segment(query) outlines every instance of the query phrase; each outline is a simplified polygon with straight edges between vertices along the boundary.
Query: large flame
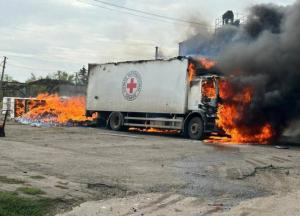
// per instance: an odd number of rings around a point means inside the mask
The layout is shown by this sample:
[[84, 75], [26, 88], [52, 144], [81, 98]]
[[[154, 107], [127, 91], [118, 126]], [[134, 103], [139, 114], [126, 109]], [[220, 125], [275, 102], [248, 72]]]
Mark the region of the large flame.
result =
[[207, 58], [199, 58], [199, 62], [204, 69], [208, 70], [212, 68], [216, 65], [216, 62]]
[[17, 117], [22, 116], [25, 112], [25, 100], [20, 99], [16, 99], [15, 102], [15, 117]]
[[216, 98], [216, 89], [214, 83], [214, 81], [212, 80], [207, 80], [202, 83], [202, 94], [203, 96], [211, 99]]
[[[250, 86], [246, 87], [240, 92], [234, 92], [232, 84], [228, 81], [224, 81], [224, 80], [220, 82], [220, 95], [222, 102], [218, 108], [217, 119], [216, 123], [218, 127], [222, 129], [231, 138], [224, 138], [223, 141], [233, 143], [251, 143], [266, 144], [270, 141], [274, 134], [272, 127], [269, 123], [266, 123], [254, 125], [252, 124], [248, 125], [246, 120], [247, 116], [247, 111], [250, 107], [252, 100], [253, 91]], [[218, 139], [219, 142], [223, 140]]]
[[[216, 62], [211, 60], [207, 58], [202, 57], [198, 59], [197, 60], [198, 64], [200, 64], [202, 68], [206, 70], [210, 70], [212, 68], [216, 65]], [[190, 63], [189, 61], [188, 70], [189, 82], [190, 82], [196, 77], [197, 73], [195, 64], [191, 61]]]
[[79, 96], [64, 98], [62, 98], [55, 94], [54, 95], [44, 94], [39, 94], [36, 99], [30, 101], [29, 106], [29, 112], [22, 115], [21, 119], [25, 119], [28, 121], [46, 123], [64, 125], [71, 122], [82, 122], [86, 121], [93, 120], [93, 118], [87, 118], [85, 115], [85, 96]]

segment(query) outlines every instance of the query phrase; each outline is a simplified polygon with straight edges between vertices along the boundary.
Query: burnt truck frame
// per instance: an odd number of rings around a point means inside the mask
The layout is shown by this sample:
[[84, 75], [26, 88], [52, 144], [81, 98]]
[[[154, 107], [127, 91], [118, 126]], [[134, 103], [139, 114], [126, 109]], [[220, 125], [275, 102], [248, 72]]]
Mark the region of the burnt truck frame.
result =
[[[98, 113], [98, 123], [102, 126], [106, 126], [115, 131], [119, 131], [125, 128], [152, 128], [181, 131], [185, 135], [192, 139], [199, 140], [203, 139], [206, 135], [217, 131], [216, 124], [218, 100], [219, 100], [219, 84], [220, 76], [216, 73], [212, 73], [205, 70], [195, 59], [183, 57], [178, 57], [167, 60], [157, 60], [126, 62], [102, 64], [89, 64], [88, 73], [88, 82], [86, 108], [86, 115], [91, 117], [94, 113]], [[211, 98], [205, 97], [202, 92], [203, 84], [211, 81], [214, 86], [216, 98]], [[188, 68], [190, 64], [194, 64], [196, 73], [192, 80], [189, 79], [190, 76]]]

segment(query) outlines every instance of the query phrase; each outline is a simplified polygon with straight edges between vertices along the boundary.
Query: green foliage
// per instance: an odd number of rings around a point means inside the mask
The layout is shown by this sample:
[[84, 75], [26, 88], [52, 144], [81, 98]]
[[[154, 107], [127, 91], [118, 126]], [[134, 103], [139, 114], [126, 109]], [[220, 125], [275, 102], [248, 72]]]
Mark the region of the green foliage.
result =
[[27, 82], [25, 83], [33, 82], [31, 81], [36, 81], [37, 79], [36, 75], [33, 73], [31, 73], [31, 77], [25, 81]]
[[76, 83], [82, 85], [87, 85], [88, 81], [88, 73], [87, 69], [83, 66], [80, 70], [76, 75], [77, 75], [76, 78]]
[[41, 79], [46, 79], [57, 80], [66, 81], [79, 85], [87, 85], [88, 81], [88, 70], [83, 66], [77, 73], [71, 74], [65, 71], [62, 71], [58, 70], [57, 72], [46, 75], [48, 76], [41, 77], [43, 76], [38, 77], [33, 73], [31, 73], [31, 77], [26, 81], [27, 83]]
[[33, 195], [38, 195], [45, 194], [45, 192], [38, 188], [30, 187], [21, 187], [16, 190], [19, 191], [20, 191], [24, 193], [24, 194]]
[[3, 80], [9, 82], [13, 81], [13, 78], [10, 76], [6, 74], [5, 74], [3, 78]]
[[0, 216], [42, 216], [49, 215], [49, 212], [53, 211], [53, 210], [59, 201], [44, 198], [40, 199], [34, 198], [28, 198], [20, 197], [16, 194], [18, 193], [8, 192], [0, 192]]
[[68, 81], [73, 83], [74, 81], [74, 77], [76, 76], [72, 75], [69, 75], [67, 72], [63, 71], [57, 71], [53, 76], [53, 78], [57, 80]]

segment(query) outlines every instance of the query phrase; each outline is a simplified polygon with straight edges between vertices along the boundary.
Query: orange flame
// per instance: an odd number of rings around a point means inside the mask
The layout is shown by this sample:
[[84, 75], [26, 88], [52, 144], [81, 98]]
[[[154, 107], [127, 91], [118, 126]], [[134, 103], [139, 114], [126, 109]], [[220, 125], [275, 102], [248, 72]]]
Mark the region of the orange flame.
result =
[[15, 117], [17, 117], [22, 116], [25, 112], [25, 100], [21, 99], [16, 99], [15, 102]]
[[194, 64], [193, 63], [189, 63], [188, 67], [188, 71], [189, 81], [190, 83], [196, 76], [196, 68]]
[[[246, 112], [249, 108], [251, 104], [253, 92], [251, 87], [245, 87], [241, 93], [235, 93], [232, 86], [228, 81], [222, 81], [220, 85], [220, 96], [224, 102], [219, 106], [217, 115], [218, 117], [216, 123], [219, 128], [223, 129], [225, 133], [231, 137], [230, 139], [226, 138], [224, 140], [225, 142], [236, 143], [253, 143], [266, 144], [270, 141], [274, 134], [272, 127], [268, 122], [262, 125], [252, 125], [248, 126], [243, 122], [246, 116]], [[220, 142], [220, 140], [217, 141]]]
[[169, 134], [178, 134], [181, 132], [178, 130], [169, 130], [165, 129], [151, 128], [132, 128], [134, 127], [128, 129], [129, 131], [138, 132], [154, 133]]
[[[216, 62], [211, 60], [207, 58], [199, 58], [197, 61], [201, 66], [203, 68], [206, 70], [208, 70], [212, 68], [216, 65]], [[195, 78], [197, 73], [196, 70], [196, 65], [194, 63], [190, 62], [189, 61], [188, 70], [188, 74], [190, 83], [194, 78]]]
[[216, 62], [207, 58], [200, 58], [199, 61], [203, 68], [207, 70], [211, 69], [212, 68], [216, 65]]
[[211, 98], [211, 99], [216, 98], [216, 90], [214, 84], [215, 83], [211, 80], [209, 80], [205, 81], [202, 85], [202, 94], [204, 97]]
[[39, 94], [36, 99], [30, 102], [30, 110], [25, 114], [21, 117], [34, 121], [37, 120], [46, 123], [50, 123], [65, 124], [69, 122], [81, 122], [86, 121], [93, 120], [93, 118], [87, 118], [85, 115], [85, 96], [79, 96], [67, 98], [62, 98], [55, 94], [56, 95], [43, 94]]

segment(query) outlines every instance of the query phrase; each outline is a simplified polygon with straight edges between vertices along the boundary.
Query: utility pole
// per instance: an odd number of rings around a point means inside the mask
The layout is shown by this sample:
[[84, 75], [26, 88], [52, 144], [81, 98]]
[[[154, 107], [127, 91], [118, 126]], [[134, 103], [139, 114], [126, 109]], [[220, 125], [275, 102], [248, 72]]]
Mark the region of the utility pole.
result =
[[159, 56], [159, 47], [157, 45], [155, 48], [155, 60], [158, 60]]
[[2, 69], [1, 79], [0, 82], [0, 99], [2, 102], [3, 98], [3, 82], [5, 69], [6, 65], [7, 58], [5, 55], [4, 57]]

